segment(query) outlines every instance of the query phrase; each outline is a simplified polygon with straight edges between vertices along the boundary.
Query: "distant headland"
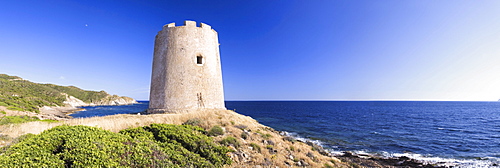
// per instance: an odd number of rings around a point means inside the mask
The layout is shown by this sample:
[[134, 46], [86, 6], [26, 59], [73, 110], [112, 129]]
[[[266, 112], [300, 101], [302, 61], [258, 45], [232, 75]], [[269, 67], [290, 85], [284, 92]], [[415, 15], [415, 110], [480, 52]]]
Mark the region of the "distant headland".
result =
[[62, 86], [51, 84], [43, 84], [31, 82], [20, 77], [7, 75], [8, 74], [0, 74], [0, 110], [11, 113], [35, 113], [37, 117], [41, 118], [50, 119], [69, 118], [66, 114], [74, 111], [78, 111], [80, 106], [116, 105], [123, 105], [137, 103], [133, 98], [115, 95], [111, 95], [104, 91], [87, 91], [74, 86]]

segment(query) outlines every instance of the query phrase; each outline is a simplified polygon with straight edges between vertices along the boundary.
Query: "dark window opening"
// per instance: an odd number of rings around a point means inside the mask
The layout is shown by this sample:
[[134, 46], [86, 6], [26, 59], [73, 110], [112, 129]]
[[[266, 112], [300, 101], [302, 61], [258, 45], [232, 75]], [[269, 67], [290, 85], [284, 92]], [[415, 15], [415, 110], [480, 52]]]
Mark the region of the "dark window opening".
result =
[[203, 63], [203, 57], [201, 56], [197, 56], [197, 63], [198, 65], [202, 65]]

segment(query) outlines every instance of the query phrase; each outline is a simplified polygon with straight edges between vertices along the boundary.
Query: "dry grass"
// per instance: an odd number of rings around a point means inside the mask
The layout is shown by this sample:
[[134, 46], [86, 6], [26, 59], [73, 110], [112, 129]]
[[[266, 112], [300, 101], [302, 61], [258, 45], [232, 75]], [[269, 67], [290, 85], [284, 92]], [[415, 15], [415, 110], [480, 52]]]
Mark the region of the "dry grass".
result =
[[221, 118], [230, 119], [235, 122], [250, 123], [257, 123], [250, 126], [255, 127], [259, 125], [255, 120], [249, 117], [241, 115], [234, 115], [238, 114], [232, 111], [210, 110], [205, 111], [198, 111], [190, 113], [178, 114], [164, 114], [142, 115], [130, 115], [124, 114], [100, 117], [82, 118], [73, 119], [54, 123], [40, 122], [32, 122], [15, 125], [11, 125], [0, 127], [2, 129], [2, 133], [11, 137], [17, 137], [21, 135], [29, 133], [36, 134], [40, 133], [43, 131], [59, 125], [83, 125], [97, 127], [114, 132], [117, 132], [123, 129], [136, 127], [149, 125], [153, 123], [180, 124], [192, 118], [198, 118], [202, 120], [202, 126], [206, 129], [214, 125], [219, 125], [228, 124], [228, 122], [223, 122]]
[[[259, 123], [250, 117], [241, 115], [233, 111], [225, 110], [207, 110], [181, 114], [130, 115], [118, 115], [68, 120], [55, 123], [39, 122], [32, 122], [15, 125], [4, 126], [0, 127], [1, 133], [14, 138], [27, 133], [38, 134], [43, 131], [59, 125], [82, 125], [98, 127], [114, 132], [117, 132], [123, 129], [144, 126], [154, 123], [181, 124], [190, 119], [199, 119], [201, 127], [207, 130], [215, 126], [220, 126], [225, 130], [225, 134], [214, 138], [217, 142], [229, 136], [235, 137], [239, 141], [240, 145], [235, 152], [230, 154], [235, 162], [230, 167], [254, 167], [258, 165], [265, 167], [325, 167], [325, 164], [336, 167], [350, 167], [333, 157], [324, 156], [313, 150], [311, 146], [301, 142], [293, 142], [286, 140], [276, 131]], [[251, 144], [260, 146], [261, 151], [253, 150]], [[248, 132], [246, 138], [241, 136], [244, 131]]]

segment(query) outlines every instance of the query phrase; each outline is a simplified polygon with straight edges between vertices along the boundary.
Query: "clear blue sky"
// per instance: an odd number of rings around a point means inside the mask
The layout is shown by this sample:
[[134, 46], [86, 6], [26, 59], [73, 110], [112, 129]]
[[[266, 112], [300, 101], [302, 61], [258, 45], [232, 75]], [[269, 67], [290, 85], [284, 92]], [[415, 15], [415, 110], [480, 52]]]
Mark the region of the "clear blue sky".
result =
[[91, 90], [104, 90], [114, 94], [130, 96], [140, 100], [148, 100], [153, 51], [154, 37], [164, 24], [175, 22], [179, 25], [186, 19], [209, 24], [218, 32], [226, 100], [496, 100], [500, 98], [500, 1], [423, 0], [345, 1], [328, 0], [236, 1], [198, 1], [104, 0], [73, 1], [69, 0], [17, 0], [13, 1], [0, 1], [0, 72], [19, 76], [35, 82], [72, 85]]

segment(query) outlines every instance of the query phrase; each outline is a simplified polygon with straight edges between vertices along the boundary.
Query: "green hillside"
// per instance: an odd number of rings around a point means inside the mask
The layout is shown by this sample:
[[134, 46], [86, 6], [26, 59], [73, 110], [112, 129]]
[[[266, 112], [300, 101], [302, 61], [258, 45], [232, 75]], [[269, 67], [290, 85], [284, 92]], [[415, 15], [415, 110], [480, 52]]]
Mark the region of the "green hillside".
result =
[[52, 84], [41, 84], [28, 81], [16, 76], [11, 76], [4, 74], [0, 74], [0, 106], [4, 106], [11, 110], [26, 111], [39, 112], [38, 108], [45, 106], [55, 106], [57, 105], [62, 106], [64, 101], [66, 100], [64, 93], [77, 98], [87, 103], [97, 102], [110, 94], [103, 91], [98, 92], [94, 91], [86, 91], [73, 86], [60, 86]]

